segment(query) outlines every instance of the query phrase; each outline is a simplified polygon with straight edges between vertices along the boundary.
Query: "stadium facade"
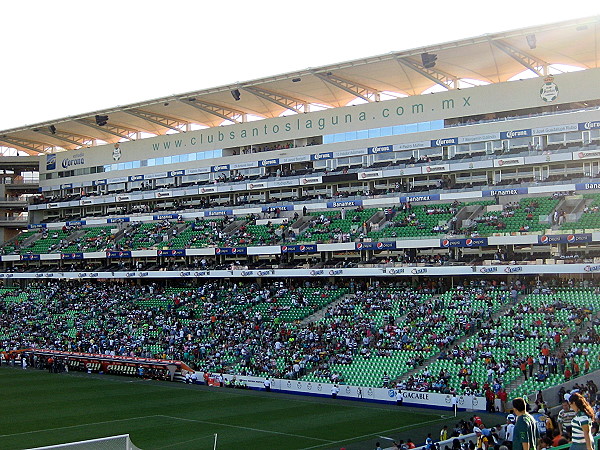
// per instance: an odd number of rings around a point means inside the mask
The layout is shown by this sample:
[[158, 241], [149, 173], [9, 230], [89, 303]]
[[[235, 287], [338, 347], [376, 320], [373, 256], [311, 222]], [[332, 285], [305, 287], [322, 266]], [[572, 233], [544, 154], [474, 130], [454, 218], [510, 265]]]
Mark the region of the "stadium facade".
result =
[[[364, 276], [574, 273], [585, 274], [600, 270], [596, 260], [600, 226], [589, 220], [600, 185], [600, 70], [592, 50], [599, 19], [589, 18], [381, 56], [108, 110], [3, 132], [2, 143], [33, 153], [60, 147], [66, 151], [39, 154], [39, 195], [28, 207], [29, 231], [7, 242], [2, 257], [6, 277], [104, 277], [291, 276]], [[218, 240], [200, 246], [174, 237], [191, 234], [195, 223], [225, 217], [232, 222]], [[135, 225], [166, 222], [175, 229], [144, 245], [123, 244]], [[277, 239], [226, 239], [249, 225], [285, 229]], [[111, 233], [111, 241], [90, 251], [80, 244], [102, 227]], [[526, 220], [505, 222], [503, 214], [515, 201], [532, 210]], [[381, 100], [384, 91], [409, 92], [439, 84], [445, 91]], [[548, 75], [556, 63], [573, 63], [586, 70]], [[329, 234], [319, 235], [315, 218], [331, 217]], [[460, 81], [477, 75], [489, 84], [464, 88]], [[409, 223], [407, 205], [431, 217]], [[537, 77], [514, 81], [506, 80], [527, 68]], [[210, 127], [192, 130], [190, 110], [198, 113], [197, 121]], [[352, 99], [364, 99], [364, 104], [338, 106]], [[310, 103], [332, 106], [312, 113]], [[538, 207], [538, 199], [555, 198], [556, 202]], [[156, 132], [156, 137], [140, 139], [143, 130]], [[250, 121], [247, 117], [255, 110], [264, 118]], [[444, 255], [443, 262], [428, 263], [437, 255]], [[198, 260], [208, 258], [212, 263], [199, 266]], [[100, 139], [109, 144], [90, 145]], [[538, 36], [532, 48], [530, 35]], [[195, 270], [210, 266], [214, 271]]]

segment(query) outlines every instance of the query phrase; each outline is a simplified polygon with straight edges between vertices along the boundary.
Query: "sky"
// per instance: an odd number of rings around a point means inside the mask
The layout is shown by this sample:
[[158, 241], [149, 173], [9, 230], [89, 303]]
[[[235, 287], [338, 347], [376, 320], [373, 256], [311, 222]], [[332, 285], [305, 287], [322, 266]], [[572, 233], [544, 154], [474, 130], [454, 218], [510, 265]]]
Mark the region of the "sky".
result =
[[600, 2], [591, 0], [549, 1], [529, 0], [503, 0], [488, 2], [381, 0], [364, 1], [312, 0], [197, 1], [111, 0], [3, 1], [0, 34], [0, 130], [4, 130], [126, 104], [344, 61], [496, 32], [600, 14]]

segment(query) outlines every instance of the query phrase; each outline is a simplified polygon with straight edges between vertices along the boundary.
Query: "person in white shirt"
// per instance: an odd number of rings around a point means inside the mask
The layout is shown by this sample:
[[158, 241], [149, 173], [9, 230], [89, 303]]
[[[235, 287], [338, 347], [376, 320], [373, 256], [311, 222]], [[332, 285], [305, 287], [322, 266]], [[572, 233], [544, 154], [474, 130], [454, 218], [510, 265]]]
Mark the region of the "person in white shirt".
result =
[[340, 391], [339, 387], [335, 384], [334, 385], [331, 389], [331, 396], [333, 399], [337, 398], [337, 396]]
[[507, 424], [505, 428], [505, 441], [511, 442], [512, 443], [514, 432], [516, 418], [514, 414], [509, 414], [507, 417]]
[[403, 394], [401, 390], [399, 389], [396, 394], [396, 401], [398, 406], [402, 406], [403, 402]]

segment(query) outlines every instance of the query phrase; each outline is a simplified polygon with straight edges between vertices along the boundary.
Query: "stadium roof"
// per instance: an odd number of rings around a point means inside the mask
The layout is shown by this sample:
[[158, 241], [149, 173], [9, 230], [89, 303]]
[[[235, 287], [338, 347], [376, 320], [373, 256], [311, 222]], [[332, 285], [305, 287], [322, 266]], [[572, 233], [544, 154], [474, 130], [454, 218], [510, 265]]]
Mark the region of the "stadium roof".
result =
[[[297, 113], [309, 110], [308, 105], [315, 104], [327, 107], [340, 107], [358, 99], [371, 102], [380, 100], [382, 93], [389, 92], [408, 95], [417, 95], [437, 84], [447, 89], [458, 87], [458, 80], [466, 79], [492, 83], [504, 82], [525, 70], [530, 70], [538, 76], [544, 76], [550, 65], [561, 64], [587, 68], [599, 68], [600, 50], [600, 16], [596, 16], [482, 36], [317, 67], [234, 84], [226, 85], [73, 116], [27, 126], [0, 131], [0, 145], [24, 151], [30, 155], [93, 146], [99, 140], [111, 143], [139, 138], [141, 133], [160, 135], [172, 132], [184, 132], [198, 126], [215, 127], [224, 123], [248, 121], [248, 117], [277, 117], [285, 113]], [[423, 53], [438, 55], [433, 68], [424, 67]], [[97, 125], [96, 115], [109, 116], [106, 125]]]

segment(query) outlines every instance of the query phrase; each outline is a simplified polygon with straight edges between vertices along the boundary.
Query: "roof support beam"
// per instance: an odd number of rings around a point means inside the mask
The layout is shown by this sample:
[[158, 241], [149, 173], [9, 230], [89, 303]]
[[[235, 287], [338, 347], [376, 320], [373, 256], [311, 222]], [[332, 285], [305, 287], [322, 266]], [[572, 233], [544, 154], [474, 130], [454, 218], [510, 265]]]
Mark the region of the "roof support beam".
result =
[[246, 113], [241, 111], [203, 101], [192, 97], [193, 98], [181, 98], [180, 101], [199, 110], [221, 118], [236, 123], [241, 123], [245, 121]]
[[330, 72], [320, 73], [315, 72], [314, 75], [327, 83], [331, 84], [355, 96], [363, 99], [368, 102], [379, 101], [380, 93], [375, 89], [350, 81], [334, 75]]
[[34, 129], [34, 131], [49, 137], [55, 139], [74, 145], [78, 147], [83, 147], [90, 146], [94, 144], [94, 138], [89, 137], [85, 136], [77, 135], [59, 130], [55, 130], [54, 134], [50, 131], [45, 129]]
[[88, 119], [77, 119], [76, 122], [97, 130], [122, 138], [132, 141], [136, 140], [130, 137], [131, 134], [136, 134], [138, 131], [131, 129], [127, 128], [121, 125], [108, 123], [102, 127], [96, 124], [95, 121]]
[[438, 69], [426, 68], [420, 63], [412, 59], [398, 57], [396, 59], [398, 63], [407, 67], [417, 72], [437, 84], [449, 90], [453, 89], [458, 87], [458, 79], [457, 77], [442, 71]]
[[307, 102], [277, 93], [255, 86], [243, 86], [240, 88], [257, 96], [280, 106], [286, 109], [299, 113], [306, 112]]
[[493, 45], [500, 50], [505, 53], [519, 63], [539, 76], [545, 76], [547, 73], [548, 63], [532, 56], [526, 52], [520, 50], [501, 40], [491, 40], [492, 45]]
[[153, 123], [161, 127], [168, 128], [180, 132], [186, 132], [179, 127], [189, 124], [184, 122], [177, 119], [160, 114], [145, 111], [137, 109], [131, 109], [129, 110], [124, 110], [124, 112], [151, 123]]
[[19, 138], [13, 138], [6, 136], [1, 136], [0, 141], [12, 147], [25, 151], [31, 155], [38, 155], [42, 153], [46, 153], [53, 150], [53, 147], [47, 145], [43, 143]]

